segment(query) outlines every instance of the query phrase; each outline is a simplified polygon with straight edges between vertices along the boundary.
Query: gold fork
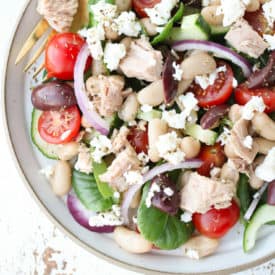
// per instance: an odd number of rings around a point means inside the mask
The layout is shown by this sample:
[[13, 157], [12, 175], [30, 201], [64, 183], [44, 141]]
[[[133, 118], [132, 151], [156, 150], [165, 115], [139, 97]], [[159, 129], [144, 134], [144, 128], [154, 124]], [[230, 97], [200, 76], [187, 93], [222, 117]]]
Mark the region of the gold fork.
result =
[[[41, 19], [35, 27], [25, 42], [20, 51], [16, 59], [15, 64], [19, 64], [20, 62], [28, 53], [40, 39], [50, 28], [49, 24], [45, 19]], [[72, 24], [71, 31], [75, 32], [82, 28], [82, 27], [87, 25], [89, 19], [88, 4], [88, 0], [79, 0], [79, 7]], [[43, 40], [41, 44], [37, 50], [33, 55], [27, 64], [24, 68], [24, 72], [30, 69], [33, 64], [34, 64], [44, 51], [47, 44], [51, 37], [55, 35], [58, 32], [51, 30], [49, 35]], [[44, 62], [38, 66], [33, 75], [33, 79], [42, 71], [44, 67]]]

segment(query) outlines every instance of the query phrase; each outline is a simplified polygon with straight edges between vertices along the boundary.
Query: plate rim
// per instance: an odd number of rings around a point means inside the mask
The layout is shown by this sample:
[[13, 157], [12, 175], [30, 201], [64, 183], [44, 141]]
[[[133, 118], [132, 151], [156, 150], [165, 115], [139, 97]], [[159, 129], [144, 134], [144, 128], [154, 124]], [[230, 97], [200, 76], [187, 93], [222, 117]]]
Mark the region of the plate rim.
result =
[[[16, 19], [16, 23], [13, 28], [12, 33], [7, 44], [7, 46], [4, 52], [4, 59], [1, 80], [1, 104], [2, 120], [4, 127], [4, 134], [9, 151], [12, 157], [13, 162], [18, 174], [29, 193], [42, 212], [63, 234], [67, 236], [76, 244], [97, 257], [123, 268], [136, 272], [141, 272], [144, 274], [164, 274], [168, 275], [173, 274], [178, 274], [193, 275], [196, 273], [182, 273], [176, 272], [170, 273], [161, 271], [157, 271], [133, 265], [114, 258], [99, 251], [95, 248], [88, 245], [79, 239], [77, 235], [76, 235], [60, 223], [50, 212], [45, 204], [41, 200], [38, 195], [33, 189], [19, 161], [13, 142], [12, 142], [6, 107], [6, 86], [8, 65], [11, 58], [10, 51], [14, 44], [14, 40], [18, 31], [18, 28], [25, 13], [30, 4], [34, 0], [26, 0]], [[255, 267], [268, 261], [275, 258], [275, 252], [251, 262], [234, 267], [211, 272], [199, 273], [203, 275], [215, 274], [220, 275], [230, 274], [233, 272], [238, 272]]]

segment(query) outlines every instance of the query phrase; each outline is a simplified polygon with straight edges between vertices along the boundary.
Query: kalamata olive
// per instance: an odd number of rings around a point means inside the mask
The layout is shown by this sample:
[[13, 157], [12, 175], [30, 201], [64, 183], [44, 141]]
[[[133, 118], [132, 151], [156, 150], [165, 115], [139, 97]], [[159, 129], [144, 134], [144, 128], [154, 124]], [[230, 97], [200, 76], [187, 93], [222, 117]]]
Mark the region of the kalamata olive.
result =
[[73, 88], [69, 85], [65, 83], [58, 81], [53, 81], [46, 83], [42, 84], [34, 88], [32, 94], [31, 98], [33, 106], [38, 109], [43, 111], [58, 110], [62, 108], [67, 108], [76, 104], [76, 100]]
[[268, 187], [267, 203], [270, 205], [275, 205], [275, 181], [274, 181], [270, 183]]
[[171, 215], [175, 215], [178, 211], [179, 206], [180, 202], [180, 197], [175, 183], [167, 176], [163, 174], [158, 176], [157, 176], [152, 180], [151, 184], [157, 184], [160, 188], [160, 192], [155, 192], [153, 197], [151, 201], [153, 206], [164, 212], [165, 212]]

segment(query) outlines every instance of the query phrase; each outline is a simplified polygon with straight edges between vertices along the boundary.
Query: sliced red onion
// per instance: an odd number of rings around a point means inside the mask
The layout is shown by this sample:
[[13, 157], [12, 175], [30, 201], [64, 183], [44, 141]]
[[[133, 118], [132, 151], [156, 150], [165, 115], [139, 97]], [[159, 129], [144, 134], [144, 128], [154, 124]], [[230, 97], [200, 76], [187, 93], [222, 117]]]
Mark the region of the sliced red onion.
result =
[[95, 215], [94, 211], [87, 210], [81, 203], [78, 199], [75, 194], [71, 193], [69, 193], [67, 199], [67, 206], [71, 214], [75, 220], [77, 222], [88, 230], [99, 233], [111, 233], [115, 230], [115, 226], [102, 226], [98, 227], [90, 226], [89, 223], [89, 218]]
[[229, 110], [229, 106], [225, 104], [223, 104], [211, 108], [203, 115], [200, 121], [200, 125], [201, 125], [203, 129], [212, 129], [218, 126], [217, 123], [219, 123], [220, 119], [224, 117]]
[[265, 182], [263, 186], [254, 194], [253, 199], [253, 200], [250, 205], [244, 216], [244, 219], [248, 221], [252, 216], [255, 211], [260, 200], [263, 194], [267, 188], [269, 183], [267, 182]]
[[92, 103], [88, 98], [85, 86], [84, 79], [84, 73], [87, 60], [90, 54], [87, 44], [85, 44], [80, 51], [77, 58], [74, 70], [74, 84], [75, 94], [77, 101], [78, 105], [84, 116], [87, 121], [99, 132], [104, 135], [108, 135], [109, 131], [109, 123], [100, 116], [96, 111]]
[[129, 224], [129, 211], [130, 205], [133, 199], [136, 194], [144, 184], [152, 179], [156, 176], [164, 173], [167, 172], [180, 169], [189, 169], [198, 168], [202, 165], [202, 161], [197, 159], [192, 159], [182, 162], [177, 165], [175, 165], [168, 163], [163, 164], [155, 167], [146, 173], [143, 177], [143, 181], [142, 183], [131, 186], [124, 195], [121, 208], [121, 213], [125, 224]]
[[267, 204], [271, 205], [275, 205], [275, 181], [273, 181], [269, 184], [268, 189]]
[[217, 57], [228, 60], [237, 65], [241, 68], [243, 72], [246, 77], [249, 77], [252, 71], [251, 66], [247, 60], [232, 50], [228, 48], [214, 42], [209, 41], [193, 40], [184, 40], [176, 42], [172, 46], [174, 50], [179, 51], [196, 50], [200, 50], [204, 51], [211, 52]]

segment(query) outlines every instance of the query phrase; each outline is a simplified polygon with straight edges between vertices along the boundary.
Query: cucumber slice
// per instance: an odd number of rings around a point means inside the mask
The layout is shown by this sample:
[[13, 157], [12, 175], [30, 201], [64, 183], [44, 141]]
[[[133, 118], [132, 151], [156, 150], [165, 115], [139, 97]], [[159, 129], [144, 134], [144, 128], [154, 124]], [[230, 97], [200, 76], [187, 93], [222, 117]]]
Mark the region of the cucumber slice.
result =
[[202, 142], [208, 145], [214, 145], [218, 136], [218, 135], [219, 134], [214, 131], [206, 129], [203, 129], [200, 125], [196, 124], [187, 124], [185, 129], [185, 133]]
[[42, 154], [48, 158], [53, 159], [57, 159], [59, 158], [58, 155], [59, 146], [54, 144], [50, 144], [43, 140], [40, 135], [38, 129], [38, 120], [42, 113], [42, 111], [35, 109], [33, 109], [32, 114], [31, 131], [31, 135], [32, 141]]
[[213, 25], [209, 25], [212, 37], [213, 36], [224, 35], [229, 31], [230, 27], [218, 26]]
[[271, 222], [275, 220], [275, 206], [264, 204], [258, 208], [252, 217], [250, 221], [246, 227], [244, 233], [243, 244], [243, 248], [245, 252], [247, 252], [251, 250], [255, 245], [256, 240], [257, 236], [257, 233], [260, 227], [265, 224]]
[[137, 118], [141, 120], [150, 121], [153, 119], [160, 118], [161, 118], [162, 114], [162, 112], [157, 110], [152, 110], [148, 112], [145, 112], [139, 111], [137, 115]]
[[174, 41], [185, 40], [193, 39], [196, 40], [208, 40], [210, 35], [211, 30], [210, 30], [209, 26], [200, 14], [191, 14], [193, 15], [184, 16], [181, 23], [181, 27], [176, 27], [172, 29], [170, 37], [170, 40]]

